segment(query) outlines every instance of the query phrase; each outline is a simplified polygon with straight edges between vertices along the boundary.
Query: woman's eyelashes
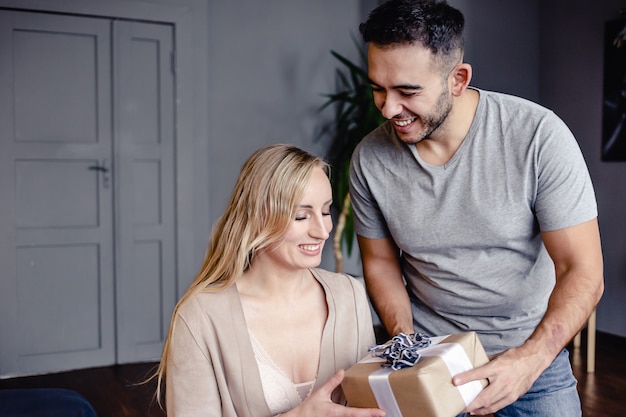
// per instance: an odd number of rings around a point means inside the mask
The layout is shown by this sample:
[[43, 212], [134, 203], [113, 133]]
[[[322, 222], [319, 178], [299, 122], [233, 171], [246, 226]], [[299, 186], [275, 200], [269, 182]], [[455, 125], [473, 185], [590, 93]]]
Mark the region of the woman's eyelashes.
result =
[[[301, 221], [309, 219], [313, 216], [312, 215], [311, 213], [297, 213], [294, 219], [297, 221]], [[330, 209], [327, 211], [325, 211], [321, 212], [321, 215], [324, 216], [331, 216], [331, 212]]]

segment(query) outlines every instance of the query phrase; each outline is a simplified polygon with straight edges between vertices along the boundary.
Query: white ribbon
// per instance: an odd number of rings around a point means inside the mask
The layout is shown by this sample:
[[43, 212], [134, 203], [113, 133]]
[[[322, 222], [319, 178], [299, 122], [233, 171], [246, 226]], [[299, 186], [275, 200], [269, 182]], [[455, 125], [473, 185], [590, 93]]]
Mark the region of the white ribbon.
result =
[[[424, 357], [438, 356], [442, 358], [448, 369], [452, 377], [460, 373], [473, 369], [473, 366], [466, 352], [460, 344], [456, 343], [440, 343], [420, 350], [420, 354]], [[457, 387], [466, 406], [470, 404], [478, 395], [482, 389], [482, 384], [477, 379]]]
[[378, 407], [386, 412], [387, 417], [402, 417], [402, 413], [396, 400], [389, 382], [389, 374], [395, 371], [389, 367], [385, 367], [371, 373], [368, 377], [368, 381], [377, 403]]
[[[437, 356], [441, 357], [452, 377], [462, 372], [473, 369], [473, 366], [467, 354], [461, 345], [457, 343], [439, 343], [448, 336], [431, 338], [431, 345], [418, 351], [424, 357], [430, 357]], [[385, 367], [371, 373], [368, 377], [368, 381], [373, 393], [379, 408], [385, 411], [388, 417], [402, 417], [402, 413], [393, 393], [389, 380], [389, 376], [392, 372], [396, 372], [389, 367]], [[480, 381], [472, 381], [457, 387], [466, 406], [470, 404], [477, 396], [481, 392], [482, 388]], [[369, 357], [361, 362], [385, 362], [379, 358]]]

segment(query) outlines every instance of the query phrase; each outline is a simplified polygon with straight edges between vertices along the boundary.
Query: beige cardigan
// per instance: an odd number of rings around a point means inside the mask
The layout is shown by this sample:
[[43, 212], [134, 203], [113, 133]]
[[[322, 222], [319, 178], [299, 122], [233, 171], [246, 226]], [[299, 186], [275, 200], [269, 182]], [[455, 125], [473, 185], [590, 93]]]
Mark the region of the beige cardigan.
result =
[[[265, 417], [272, 416], [265, 400], [257, 365], [252, 348], [237, 290], [234, 285], [224, 291], [213, 293], [201, 293], [185, 302], [174, 319], [175, 324], [166, 373], [166, 398], [167, 416], [172, 417]], [[346, 369], [366, 355], [368, 347], [374, 344], [374, 337], [371, 313], [363, 285], [352, 277], [313, 268], [312, 272], [325, 291], [328, 308], [328, 317], [323, 331], [318, 375], [314, 389], [323, 384], [339, 369]]]

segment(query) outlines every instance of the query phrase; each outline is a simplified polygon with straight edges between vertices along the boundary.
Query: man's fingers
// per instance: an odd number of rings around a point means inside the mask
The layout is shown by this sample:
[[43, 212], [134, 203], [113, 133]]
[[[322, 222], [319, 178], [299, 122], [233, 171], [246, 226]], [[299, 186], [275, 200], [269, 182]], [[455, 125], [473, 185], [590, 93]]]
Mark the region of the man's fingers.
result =
[[489, 377], [493, 376], [490, 372], [482, 367], [480, 367], [464, 372], [458, 374], [453, 377], [452, 382], [455, 386], [463, 385], [472, 381], [479, 380], [489, 380]]

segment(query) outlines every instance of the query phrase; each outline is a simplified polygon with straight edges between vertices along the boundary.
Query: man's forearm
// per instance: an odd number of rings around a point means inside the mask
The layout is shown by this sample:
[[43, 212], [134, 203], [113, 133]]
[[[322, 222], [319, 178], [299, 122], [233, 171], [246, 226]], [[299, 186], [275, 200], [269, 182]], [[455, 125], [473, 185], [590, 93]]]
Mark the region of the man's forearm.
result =
[[366, 273], [365, 278], [369, 296], [380, 319], [388, 333], [393, 336], [399, 333], [413, 333], [413, 327], [412, 312], [409, 298], [401, 276], [400, 279], [389, 277], [374, 276]]
[[603, 263], [597, 218], [576, 226], [542, 234], [545, 246], [554, 262], [556, 278], [555, 286], [549, 300], [545, 315], [532, 335], [521, 348], [529, 354], [538, 354], [549, 363], [580, 330], [599, 301], [604, 289], [603, 278]]
[[395, 244], [390, 238], [372, 239], [357, 236], [361, 253], [365, 282], [368, 293], [373, 305], [388, 333], [393, 336], [399, 333], [413, 333], [412, 309], [404, 282], [399, 259], [399, 251]]
[[564, 273], [561, 277], [557, 278], [557, 282], [548, 303], [547, 310], [542, 320], [523, 347], [541, 354], [546, 360], [548, 365], [564, 347], [568, 344], [584, 325], [592, 311], [596, 306], [603, 292], [603, 282], [601, 270], [586, 274], [573, 270]]

